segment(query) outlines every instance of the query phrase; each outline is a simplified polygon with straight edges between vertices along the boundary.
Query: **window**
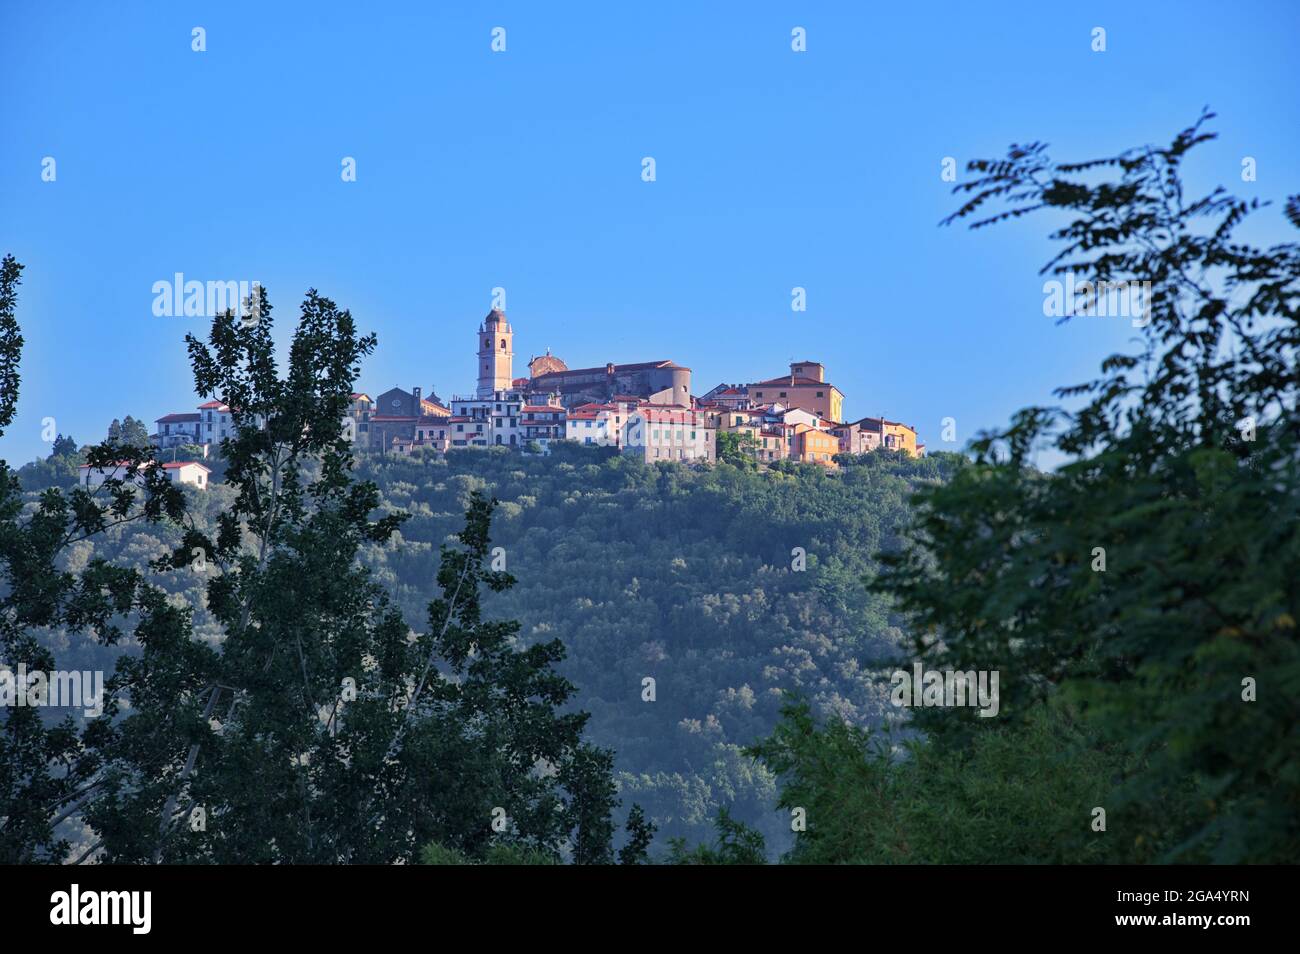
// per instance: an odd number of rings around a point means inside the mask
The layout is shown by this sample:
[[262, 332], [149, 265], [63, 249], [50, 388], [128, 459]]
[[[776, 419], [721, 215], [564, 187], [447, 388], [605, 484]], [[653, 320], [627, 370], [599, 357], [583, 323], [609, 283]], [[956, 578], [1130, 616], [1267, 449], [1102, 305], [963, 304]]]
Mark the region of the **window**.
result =
[[781, 391], [778, 396], [783, 398], [787, 396], [787, 392], [783, 391]]
[[816, 397], [820, 398], [824, 397], [824, 392], [822, 391], [817, 391], [816, 393]]
[[763, 396], [763, 392], [759, 391], [760, 392], [756, 392], [756, 396], [760, 398], [764, 397]]
[[507, 349], [507, 344], [506, 339], [502, 338], [500, 344], [501, 351]]

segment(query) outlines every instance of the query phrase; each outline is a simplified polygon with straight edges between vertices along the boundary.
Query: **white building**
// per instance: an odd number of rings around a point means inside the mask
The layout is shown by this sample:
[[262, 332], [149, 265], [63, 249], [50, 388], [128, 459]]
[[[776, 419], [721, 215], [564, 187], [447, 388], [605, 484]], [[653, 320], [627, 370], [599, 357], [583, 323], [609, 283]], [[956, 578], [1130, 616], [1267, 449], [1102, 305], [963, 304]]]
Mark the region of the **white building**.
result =
[[211, 471], [208, 467], [197, 462], [191, 461], [187, 462], [170, 462], [162, 464], [163, 471], [172, 483], [190, 485], [200, 489], [206, 490], [209, 484]]
[[494, 391], [489, 395], [471, 397], [453, 396], [450, 404], [453, 424], [452, 446], [503, 446], [518, 447], [523, 443], [522, 436], [521, 411], [525, 404], [524, 393], [514, 390]]
[[[185, 484], [206, 490], [210, 481], [210, 469], [204, 465], [196, 462], [169, 462], [161, 465], [165, 475], [173, 484]], [[101, 467], [84, 464], [79, 466], [79, 485], [87, 489], [96, 489], [109, 479], [127, 480], [129, 466], [125, 461], [118, 464]], [[147, 461], [140, 465], [130, 481], [138, 486], [144, 486], [144, 471], [159, 465], [155, 462]]]
[[520, 444], [525, 447], [530, 443], [535, 442], [544, 454], [549, 454], [551, 442], [565, 439], [567, 413], [564, 407], [557, 405], [525, 405], [520, 408]]
[[157, 432], [151, 436], [151, 442], [162, 450], [186, 444], [204, 444], [201, 434], [202, 415], [198, 413], [175, 413], [166, 415], [156, 420]]
[[[87, 489], [97, 488], [109, 479], [126, 480], [128, 473], [128, 462], [120, 462], [116, 464], [102, 467], [93, 467], [88, 464], [80, 465], [78, 484]], [[131, 481], [138, 485], [143, 485], [144, 479], [142, 471], [153, 465], [149, 461], [140, 466]]]
[[632, 410], [623, 426], [623, 453], [639, 457], [649, 463], [660, 461], [714, 461], [716, 457], [716, 429], [709, 424], [706, 414], [688, 407], [676, 405], [643, 405]]
[[566, 416], [565, 439], [582, 444], [621, 447], [623, 443], [623, 424], [635, 406], [627, 403], [607, 404], [590, 403], [569, 409]]
[[235, 432], [233, 418], [230, 408], [219, 400], [211, 400], [197, 407], [201, 416], [200, 443], [215, 444], [226, 438], [234, 436]]

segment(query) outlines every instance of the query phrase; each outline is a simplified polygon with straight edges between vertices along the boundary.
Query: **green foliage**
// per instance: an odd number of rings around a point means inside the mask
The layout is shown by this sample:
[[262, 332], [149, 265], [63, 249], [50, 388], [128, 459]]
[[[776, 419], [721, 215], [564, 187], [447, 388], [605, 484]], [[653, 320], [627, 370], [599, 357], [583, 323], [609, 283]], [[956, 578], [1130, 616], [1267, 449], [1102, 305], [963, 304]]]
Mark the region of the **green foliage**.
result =
[[745, 432], [725, 431], [717, 432], [716, 447], [717, 459], [738, 466], [756, 466], [753, 456], [758, 444], [753, 435]]
[[[311, 291], [304, 301], [283, 378], [276, 368], [269, 304], [263, 290], [255, 324], [228, 313], [215, 319], [207, 343], [188, 339], [198, 392], [231, 406], [236, 432], [221, 446], [227, 481], [203, 519], [189, 519], [171, 551], [152, 560], [156, 572], [203, 574], [202, 604], [217, 640], [197, 638], [192, 609], [156, 593], [141, 608], [135, 634], [140, 652], [120, 659], [109, 691], [132, 702], [99, 741], [105, 765], [103, 791], [84, 812], [108, 862], [301, 863], [385, 863], [413, 861], [424, 844], [477, 861], [520, 864], [539, 855], [596, 864], [612, 861], [614, 790], [609, 755], [582, 740], [587, 715], [568, 706], [574, 687], [553, 669], [565, 656], [560, 639], [520, 644], [518, 623], [485, 615], [481, 596], [510, 589], [513, 577], [489, 566], [491, 516], [496, 503], [472, 488], [459, 502], [464, 527], [438, 546], [436, 580], [441, 593], [427, 603], [427, 629], [416, 633], [358, 559], [363, 547], [386, 547], [406, 516], [382, 505], [376, 484], [353, 477], [354, 456], [341, 424], [360, 361], [374, 347], [374, 336], [358, 336], [350, 314]], [[419, 566], [426, 578], [435, 565], [428, 552]]]
[[115, 418], [110, 424], [108, 434], [108, 441], [139, 447], [146, 447], [150, 444], [147, 426], [128, 414], [122, 422]]
[[52, 488], [68, 491], [75, 487], [79, 480], [79, 466], [86, 462], [86, 454], [76, 449], [75, 442], [60, 435], [54, 443], [53, 452], [46, 458], [32, 461], [22, 466], [16, 473], [19, 482], [25, 491], [41, 491]]
[[[922, 490], [907, 546], [890, 558], [879, 583], [914, 623], [915, 652], [931, 669], [1000, 669], [1003, 717], [1019, 727], [1055, 696], [1073, 701], [1096, 744], [1125, 746], [1118, 776], [1101, 802], [1112, 819], [1125, 813], [1148, 820], [1133, 840], [1164, 846], [1161, 861], [1290, 861], [1300, 849], [1300, 741], [1293, 730], [1300, 712], [1297, 620], [1300, 616], [1300, 462], [1296, 361], [1300, 337], [1300, 246], [1292, 242], [1260, 250], [1233, 240], [1233, 230], [1263, 203], [1234, 199], [1218, 189], [1199, 199], [1185, 198], [1179, 174], [1188, 150], [1210, 138], [1205, 115], [1164, 149], [1146, 148], [1090, 163], [1052, 164], [1040, 144], [1013, 148], [1007, 160], [971, 163], [979, 178], [958, 188], [975, 194], [949, 222], [1003, 198], [1015, 206], [977, 221], [975, 227], [1045, 209], [1068, 214], [1069, 221], [1052, 234], [1066, 246], [1047, 266], [1058, 274], [1069, 270], [1094, 283], [1151, 281], [1152, 307], [1137, 353], [1111, 355], [1096, 380], [1056, 392], [1073, 407], [1027, 408], [1004, 431], [983, 435], [973, 446], [976, 461], [947, 483]], [[954, 754], [993, 729], [966, 715], [918, 709], [918, 721], [941, 750]], [[1051, 446], [1070, 458], [1056, 473], [1042, 474], [1029, 463], [1040, 446]], [[1129, 847], [1113, 838], [1110, 858], [1127, 858]], [[1169, 803], [1178, 807], [1154, 818], [1145, 807]], [[1246, 696], [1250, 681], [1258, 681], [1257, 702]], [[1075, 818], [1092, 807], [1076, 801]]]
[[[50, 673], [56, 669], [55, 655], [40, 633], [90, 634], [89, 644], [109, 648], [121, 638], [120, 617], [142, 606], [150, 597], [140, 570], [85, 558], [70, 569], [70, 551], [91, 539], [137, 521], [150, 525], [166, 518], [178, 520], [183, 512], [183, 497], [159, 471], [142, 468], [149, 458], [141, 449], [105, 444], [85, 451], [92, 465], [124, 462], [124, 474], [92, 490], [45, 489], [35, 501], [25, 501], [16, 474], [0, 460], [0, 670]], [[95, 722], [82, 734], [72, 717], [45, 719], [43, 708], [19, 707], [9, 698], [0, 708], [0, 862], [61, 861], [71, 844], [58, 827], [103, 788], [102, 760], [95, 749], [107, 725]], [[22, 343], [15, 314], [20, 267], [7, 255], [0, 270], [0, 369], [6, 389], [0, 396], [0, 431], [12, 420]]]
[[16, 317], [17, 290], [21, 280], [22, 267], [11, 254], [6, 254], [0, 262], [0, 433], [12, 423], [16, 408], [18, 392], [21, 378], [19, 371], [21, 354], [24, 343]]
[[1109, 813], [1107, 832], [1092, 831], [1092, 808], [1108, 806], [1114, 778], [1135, 768], [1132, 756], [1093, 737], [1075, 712], [1057, 704], [1037, 707], [1020, 723], [999, 723], [979, 732], [965, 749], [919, 741], [895, 743], [888, 736], [848, 724], [834, 716], [818, 727], [806, 703], [791, 701], [776, 731], [749, 750], [782, 778], [779, 806], [790, 812], [802, 808], [805, 827], [784, 860], [800, 864], [943, 864], [1132, 863], [1152, 861], [1171, 845], [1151, 841], [1150, 826], [1187, 806], [1186, 792], [1130, 811]]
[[670, 838], [668, 863], [679, 865], [760, 865], [766, 863], [765, 843], [762, 834], [748, 825], [734, 819], [726, 807], [720, 807], [715, 820], [716, 840], [710, 845], [701, 844], [692, 849], [686, 848], [685, 838]]
[[[524, 457], [505, 450], [453, 452], [444, 459], [366, 458], [358, 472], [379, 484], [384, 505], [412, 515], [390, 546], [369, 548], [364, 558], [411, 620], [429, 595], [419, 567], [454, 528], [470, 492], [478, 489], [503, 501], [493, 529], [518, 585], [492, 597], [495, 612], [524, 622], [524, 642], [563, 636], [568, 653], [561, 670], [579, 688], [574, 702], [592, 714], [588, 733], [594, 744], [614, 750], [620, 798], [640, 803], [663, 835], [700, 840], [710, 835], [719, 806], [758, 828], [775, 851], [789, 844], [789, 825], [770, 810], [777, 794], [772, 774], [743, 754], [741, 747], [773, 729], [785, 689], [805, 693], [819, 713], [838, 712], [855, 723], [873, 723], [890, 713], [887, 694], [873, 680], [872, 663], [894, 655], [903, 638], [878, 598], [865, 592], [859, 578], [875, 569], [874, 552], [898, 539], [913, 488], [941, 479], [951, 460], [872, 454], [842, 474], [807, 465], [757, 471], [722, 465], [710, 468], [653, 467], [600, 449], [554, 445], [550, 458]], [[807, 571], [792, 570], [791, 549], [799, 545], [807, 551]], [[657, 679], [657, 701], [642, 702], [642, 679]]]
[[648, 819], [641, 805], [633, 805], [626, 821], [627, 840], [618, 852], [618, 864], [631, 865], [648, 863], [648, 853], [657, 827]]
[[[789, 821], [771, 810], [778, 794], [772, 773], [743, 754], [742, 746], [773, 730], [784, 690], [804, 693], [819, 713], [839, 712], [855, 724], [870, 724], [890, 714], [887, 694], [874, 683], [873, 662], [895, 655], [903, 638], [878, 597], [865, 593], [858, 578], [874, 570], [873, 552], [896, 541], [908, 518], [906, 499], [915, 488], [942, 479], [951, 457], [912, 458], [874, 452], [840, 474], [805, 465], [759, 472], [722, 465], [708, 469], [654, 468], [595, 448], [555, 446], [549, 458], [492, 450], [452, 453], [447, 459], [363, 458], [355, 476], [378, 487], [377, 515], [404, 513], [409, 517], [385, 543], [364, 543], [357, 552], [371, 582], [383, 588], [409, 628], [426, 632], [428, 603], [442, 593], [434, 578], [441, 545], [456, 541], [473, 491], [502, 500], [492, 522], [492, 545], [503, 547], [514, 586], [484, 593], [483, 612], [524, 623], [515, 639], [521, 647], [562, 637], [567, 653], [556, 669], [577, 687], [571, 704], [592, 714], [583, 734], [589, 743], [615, 752], [615, 781], [624, 809], [637, 801], [660, 834], [698, 841], [710, 837], [719, 806], [761, 831], [774, 854], [790, 845]], [[204, 494], [190, 494], [185, 528], [128, 525], [75, 546], [74, 557], [146, 569], [151, 561], [182, 548], [189, 525], [214, 539], [240, 491], [234, 483], [216, 483]], [[187, 564], [150, 577], [174, 604], [190, 606], [192, 638], [215, 647], [226, 640], [226, 629], [207, 590], [214, 575], [192, 572], [187, 548]], [[54, 630], [47, 639], [69, 666], [112, 670], [119, 653]], [[660, 690], [654, 704], [641, 701], [642, 678], [655, 676]], [[791, 570], [791, 548], [807, 549], [807, 571]], [[129, 633], [123, 643], [128, 657], [140, 654], [140, 642]], [[615, 850], [633, 836], [619, 831]]]
[[468, 865], [475, 864], [521, 866], [552, 865], [559, 863], [555, 856], [543, 851], [527, 848], [512, 844], [495, 844], [487, 849], [482, 861], [475, 861], [457, 851], [432, 842], [420, 850], [419, 863], [426, 865]]

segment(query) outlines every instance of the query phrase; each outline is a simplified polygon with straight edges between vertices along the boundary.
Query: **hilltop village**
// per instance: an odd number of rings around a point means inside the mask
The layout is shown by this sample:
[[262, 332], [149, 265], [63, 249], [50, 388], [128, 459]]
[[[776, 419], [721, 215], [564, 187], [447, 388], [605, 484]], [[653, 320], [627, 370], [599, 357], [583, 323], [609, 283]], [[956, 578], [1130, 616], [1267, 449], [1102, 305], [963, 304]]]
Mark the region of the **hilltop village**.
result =
[[[788, 374], [745, 384], [721, 384], [698, 396], [692, 393], [691, 369], [666, 360], [573, 369], [549, 352], [529, 360], [527, 377], [514, 377], [513, 329], [502, 311], [493, 309], [477, 330], [477, 388], [473, 395], [453, 395], [445, 399], [416, 385], [408, 391], [397, 386], [372, 397], [365, 393], [352, 394], [350, 429], [359, 448], [370, 453], [407, 455], [420, 448], [441, 453], [458, 448], [501, 446], [544, 455], [556, 441], [609, 446], [650, 461], [714, 461], [721, 434], [735, 434], [737, 447], [761, 463], [792, 459], [835, 469], [837, 454], [862, 454], [881, 447], [923, 455], [914, 427], [880, 417], [844, 418], [844, 394], [826, 379], [826, 368], [818, 361], [791, 362]], [[157, 420], [157, 432], [150, 438], [160, 450], [190, 444], [208, 447], [231, 435], [235, 426], [229, 407], [216, 400], [199, 405], [196, 412], [169, 414]]]

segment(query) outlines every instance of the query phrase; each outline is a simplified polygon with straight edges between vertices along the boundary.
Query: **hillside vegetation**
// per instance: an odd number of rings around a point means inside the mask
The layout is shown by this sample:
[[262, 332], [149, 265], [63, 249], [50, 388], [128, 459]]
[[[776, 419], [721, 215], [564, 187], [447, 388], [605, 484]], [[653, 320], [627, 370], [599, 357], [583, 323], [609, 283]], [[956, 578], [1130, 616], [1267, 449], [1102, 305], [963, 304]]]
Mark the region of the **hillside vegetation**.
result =
[[[894, 546], [908, 518], [907, 498], [917, 486], [939, 482], [949, 463], [944, 455], [918, 460], [884, 452], [853, 459], [838, 473], [803, 464], [758, 471], [723, 465], [697, 470], [675, 465], [647, 466], [600, 448], [562, 447], [549, 459], [490, 449], [449, 453], [448, 457], [364, 458], [356, 475], [380, 487], [380, 511], [410, 514], [390, 543], [365, 548], [361, 560], [415, 628], [437, 589], [438, 548], [461, 529], [472, 492], [480, 491], [501, 501], [492, 523], [492, 543], [517, 585], [483, 600], [486, 616], [521, 621], [524, 642], [561, 639], [569, 654], [559, 668], [578, 688], [574, 706], [590, 712], [589, 739], [616, 752], [616, 777], [624, 804], [640, 803], [660, 831], [657, 843], [678, 835], [694, 843], [710, 837], [718, 807], [762, 831], [773, 854], [789, 847], [789, 816], [778, 812], [774, 775], [740, 750], [773, 731], [786, 690], [807, 698], [817, 712], [865, 727], [885, 719], [888, 684], [871, 678], [871, 666], [895, 655], [904, 640], [878, 597], [868, 594], [860, 579], [875, 569], [874, 554]], [[73, 545], [66, 560], [75, 572], [97, 557], [140, 569], [175, 549], [180, 536], [158, 526], [130, 524]], [[175, 599], [196, 607], [195, 632], [216, 642], [221, 630], [204, 610], [204, 578], [188, 569], [153, 576]], [[112, 668], [118, 650], [58, 631], [45, 636], [66, 668]], [[202, 528], [229, 506], [230, 487], [216, 483], [208, 493], [187, 491], [194, 520]]]

